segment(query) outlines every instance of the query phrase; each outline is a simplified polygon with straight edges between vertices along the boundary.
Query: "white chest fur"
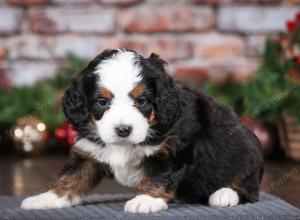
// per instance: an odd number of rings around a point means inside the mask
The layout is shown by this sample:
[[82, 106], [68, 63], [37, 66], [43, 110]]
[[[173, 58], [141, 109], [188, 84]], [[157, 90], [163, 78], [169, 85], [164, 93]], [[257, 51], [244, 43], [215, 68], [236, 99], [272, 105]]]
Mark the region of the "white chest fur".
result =
[[116, 180], [123, 185], [131, 187], [136, 187], [142, 179], [144, 175], [143, 168], [144, 167], [140, 167], [128, 165], [126, 166], [112, 166], [112, 169]]
[[83, 151], [90, 154], [93, 157], [100, 162], [108, 164], [111, 168], [116, 180], [123, 185], [131, 187], [135, 187], [140, 182], [144, 175], [143, 168], [140, 163], [141, 163], [142, 159], [155, 153], [159, 148], [159, 146], [143, 146], [121, 145], [111, 145], [102, 147], [86, 139], [81, 139], [77, 141], [74, 147], [78, 148]]

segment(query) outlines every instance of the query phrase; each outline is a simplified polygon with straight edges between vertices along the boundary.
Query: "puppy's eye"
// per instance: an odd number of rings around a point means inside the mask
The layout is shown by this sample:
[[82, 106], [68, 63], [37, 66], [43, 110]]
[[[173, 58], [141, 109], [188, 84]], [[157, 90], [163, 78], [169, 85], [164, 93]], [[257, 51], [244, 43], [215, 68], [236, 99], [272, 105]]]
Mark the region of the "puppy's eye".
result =
[[102, 98], [98, 100], [97, 105], [103, 108], [111, 106], [110, 105], [110, 104], [109, 100]]
[[147, 102], [147, 101], [146, 97], [143, 96], [139, 97], [136, 101], [136, 105], [140, 106], [144, 106]]

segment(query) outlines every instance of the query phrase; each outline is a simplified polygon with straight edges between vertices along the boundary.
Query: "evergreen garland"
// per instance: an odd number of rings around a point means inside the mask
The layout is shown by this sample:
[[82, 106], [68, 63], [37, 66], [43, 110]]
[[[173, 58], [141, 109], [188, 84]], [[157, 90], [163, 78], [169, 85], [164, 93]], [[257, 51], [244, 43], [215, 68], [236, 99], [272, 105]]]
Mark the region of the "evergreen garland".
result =
[[79, 58], [73, 55], [67, 55], [67, 66], [61, 69], [53, 79], [42, 81], [33, 86], [14, 87], [9, 89], [0, 89], [0, 129], [3, 131], [10, 129], [16, 122], [20, 118], [27, 116], [34, 116], [43, 121], [52, 132], [64, 121], [64, 116], [59, 105], [60, 96], [69, 83], [73, 75], [81, 70], [86, 65], [86, 61]]
[[281, 33], [278, 38], [270, 38], [266, 41], [263, 53], [261, 59], [261, 64], [255, 74], [254, 78], [244, 85], [237, 85], [228, 79], [223, 86], [213, 86], [210, 81], [203, 87], [207, 92], [217, 97], [226, 104], [232, 106], [239, 115], [248, 115], [253, 117], [262, 116], [270, 120], [277, 119], [285, 115], [292, 116], [298, 124], [300, 121], [300, 12], [294, 20], [287, 23], [287, 33]]

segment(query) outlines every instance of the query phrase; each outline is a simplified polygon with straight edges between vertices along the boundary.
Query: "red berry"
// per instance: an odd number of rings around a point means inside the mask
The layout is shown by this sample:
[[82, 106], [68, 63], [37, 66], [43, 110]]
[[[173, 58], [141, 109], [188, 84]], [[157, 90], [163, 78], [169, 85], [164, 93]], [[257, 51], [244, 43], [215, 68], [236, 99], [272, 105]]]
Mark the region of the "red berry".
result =
[[294, 21], [288, 21], [286, 24], [288, 32], [294, 32], [296, 28], [296, 22]]
[[61, 128], [57, 128], [55, 131], [55, 133], [56, 137], [60, 138], [64, 138], [66, 135], [66, 134], [65, 130]]
[[298, 22], [300, 22], [300, 12], [298, 12], [295, 17], [295, 21]]
[[243, 123], [248, 124], [254, 119], [250, 116], [246, 115], [242, 115], [241, 117], [240, 115], [240, 119]]

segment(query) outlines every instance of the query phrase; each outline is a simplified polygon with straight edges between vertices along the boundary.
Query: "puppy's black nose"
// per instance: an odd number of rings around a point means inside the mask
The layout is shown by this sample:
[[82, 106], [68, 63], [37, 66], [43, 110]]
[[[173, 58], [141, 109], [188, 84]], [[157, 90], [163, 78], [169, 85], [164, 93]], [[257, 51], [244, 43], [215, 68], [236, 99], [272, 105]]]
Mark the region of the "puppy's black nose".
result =
[[118, 136], [121, 137], [128, 137], [132, 131], [132, 127], [127, 125], [120, 125], [116, 127], [115, 126], [115, 130]]

